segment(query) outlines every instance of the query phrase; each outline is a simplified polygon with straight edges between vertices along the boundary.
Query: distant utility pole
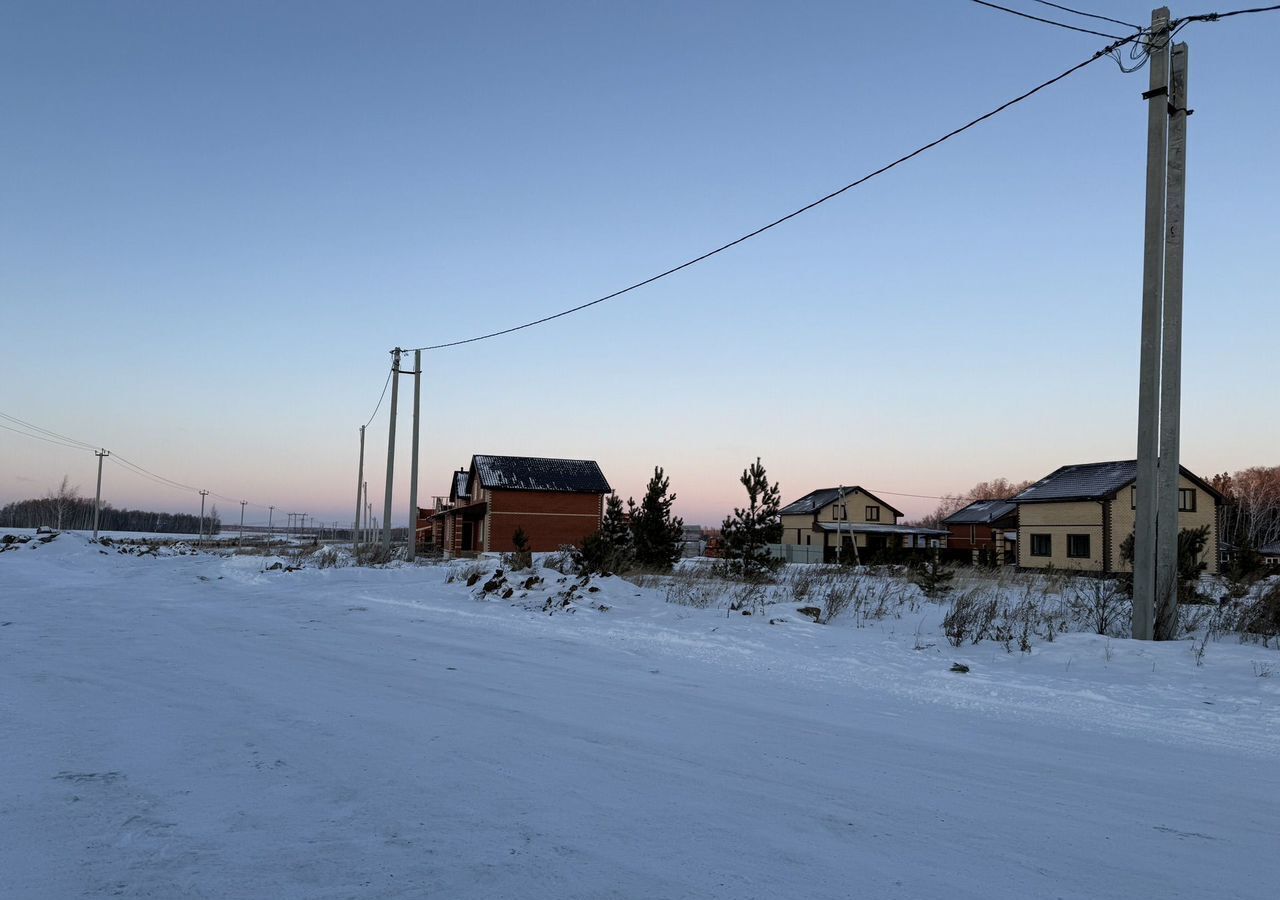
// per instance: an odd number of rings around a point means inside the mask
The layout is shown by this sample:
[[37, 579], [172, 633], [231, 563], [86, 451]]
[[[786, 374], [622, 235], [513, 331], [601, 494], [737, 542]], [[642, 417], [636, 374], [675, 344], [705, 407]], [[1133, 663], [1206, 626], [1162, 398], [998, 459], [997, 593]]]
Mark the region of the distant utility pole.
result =
[[98, 459], [97, 482], [95, 500], [93, 526], [93, 540], [97, 541], [98, 537], [100, 516], [100, 505], [102, 477], [103, 459], [111, 454], [104, 449], [94, 452]]
[[1171, 44], [1168, 8], [1153, 9], [1149, 43], [1150, 89], [1142, 95], [1148, 103], [1148, 143], [1136, 483], [1135, 488], [1134, 581], [1132, 636], [1136, 639], [1169, 639], [1176, 636], [1177, 600], [1182, 302], [1186, 132], [1187, 44]]
[[365, 432], [366, 426], [361, 425], [359, 430], [360, 438], [359, 460], [358, 467], [356, 507], [353, 532], [353, 553], [358, 559], [360, 540], [359, 530], [363, 503], [362, 498], [363, 471], [365, 442]]
[[419, 450], [420, 432], [421, 360], [421, 350], [414, 350], [414, 393], [412, 431], [412, 446], [410, 496], [409, 537], [406, 558], [411, 561], [415, 559], [416, 553], [417, 525], [419, 512], [417, 507], [418, 495]]
[[382, 538], [383, 555], [389, 558], [391, 550], [391, 532], [396, 424], [398, 400], [398, 383], [400, 368], [401, 349], [397, 346], [392, 352], [392, 368], [388, 450]]
[[243, 547], [243, 542], [244, 518], [245, 508], [247, 501], [240, 501], [241, 509], [240, 524], [238, 536], [238, 549]]
[[269, 506], [269, 543], [273, 535], [273, 520], [274, 506]]
[[201, 497], [201, 509], [199, 523], [198, 546], [202, 547], [204, 536], [204, 522], [205, 500], [210, 491], [201, 489], [199, 493]]

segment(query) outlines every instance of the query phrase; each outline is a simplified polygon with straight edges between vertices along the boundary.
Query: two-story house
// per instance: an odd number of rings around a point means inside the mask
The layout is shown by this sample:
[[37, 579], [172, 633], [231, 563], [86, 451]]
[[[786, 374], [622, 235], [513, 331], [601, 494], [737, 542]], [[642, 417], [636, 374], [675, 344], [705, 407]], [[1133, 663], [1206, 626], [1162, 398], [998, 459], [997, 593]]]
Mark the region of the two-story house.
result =
[[[1018, 508], [1018, 566], [1025, 568], [1054, 568], [1099, 573], [1131, 572], [1131, 564], [1122, 558], [1121, 546], [1134, 530], [1136, 502], [1136, 460], [1063, 466], [1011, 499]], [[1219, 571], [1219, 508], [1223, 495], [1202, 479], [1180, 466], [1179, 495], [1179, 530], [1208, 526], [1210, 535], [1202, 557], [1210, 573]]]
[[818, 489], [780, 509], [783, 545], [821, 546], [823, 559], [828, 562], [865, 556], [871, 558], [887, 550], [919, 548], [943, 545], [948, 531], [897, 524], [903, 513], [859, 486]]
[[468, 468], [453, 472], [448, 503], [441, 501], [435, 510], [419, 510], [420, 534], [430, 535], [436, 547], [447, 556], [514, 550], [513, 536], [518, 528], [523, 531], [533, 552], [554, 551], [565, 545], [577, 544], [598, 529], [603, 515], [604, 497], [612, 491], [596, 461], [485, 455], [474, 455]]

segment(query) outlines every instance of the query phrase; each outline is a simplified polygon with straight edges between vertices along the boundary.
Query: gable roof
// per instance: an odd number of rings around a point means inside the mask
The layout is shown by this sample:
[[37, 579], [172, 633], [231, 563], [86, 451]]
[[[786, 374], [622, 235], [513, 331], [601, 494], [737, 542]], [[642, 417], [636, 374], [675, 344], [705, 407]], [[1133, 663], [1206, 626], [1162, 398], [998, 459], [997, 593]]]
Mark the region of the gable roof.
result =
[[[1079, 500], [1099, 500], [1112, 497], [1120, 490], [1136, 480], [1137, 467], [1136, 460], [1106, 462], [1063, 466], [1012, 498], [1013, 503], [1022, 503]], [[1207, 492], [1219, 502], [1224, 498], [1217, 490], [1181, 465], [1180, 473]]]
[[554, 491], [562, 492], [606, 494], [612, 490], [596, 461], [564, 459], [485, 455], [474, 455], [471, 468], [478, 480], [478, 487], [486, 489]]
[[940, 521], [945, 525], [959, 525], [976, 524], [989, 525], [1016, 512], [1017, 506], [1011, 500], [997, 499], [988, 499], [975, 501]]
[[[805, 515], [815, 513], [839, 499], [841, 488], [834, 487], [815, 490], [779, 510], [781, 515]], [[844, 487], [843, 491], [846, 499], [855, 492], [860, 492], [878, 503], [898, 516], [902, 517], [903, 513], [865, 489], [855, 485]]]
[[454, 473], [450, 497], [450, 500], [455, 501], [459, 499], [469, 499], [470, 495], [470, 472], [466, 470], [459, 470]]

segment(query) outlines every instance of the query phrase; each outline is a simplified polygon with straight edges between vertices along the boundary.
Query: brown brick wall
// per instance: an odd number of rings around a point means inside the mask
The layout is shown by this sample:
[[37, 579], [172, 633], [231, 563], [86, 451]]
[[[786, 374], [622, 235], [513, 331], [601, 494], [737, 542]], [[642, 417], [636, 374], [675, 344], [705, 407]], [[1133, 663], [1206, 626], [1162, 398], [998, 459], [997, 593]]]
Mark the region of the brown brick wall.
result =
[[553, 551], [566, 544], [576, 544], [598, 529], [603, 510], [603, 495], [532, 491], [511, 491], [493, 490], [489, 498], [488, 526], [490, 531], [490, 550], [507, 551], [513, 549], [511, 539], [517, 527], [524, 530], [530, 542], [530, 548], [536, 552]]

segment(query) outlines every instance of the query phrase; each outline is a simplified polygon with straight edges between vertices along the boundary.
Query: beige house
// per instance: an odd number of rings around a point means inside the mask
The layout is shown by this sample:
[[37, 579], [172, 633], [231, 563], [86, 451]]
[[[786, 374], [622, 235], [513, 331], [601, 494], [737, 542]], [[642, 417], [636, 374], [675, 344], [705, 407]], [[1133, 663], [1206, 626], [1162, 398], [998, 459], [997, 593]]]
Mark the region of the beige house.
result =
[[[1131, 565], [1121, 559], [1121, 545], [1135, 528], [1136, 461], [1131, 460], [1064, 466], [1011, 499], [1018, 506], [1018, 566], [1025, 568], [1053, 568], [1100, 573], [1130, 572]], [[1210, 573], [1218, 572], [1219, 508], [1223, 496], [1206, 482], [1180, 466], [1179, 499], [1179, 530], [1209, 526], [1209, 538], [1202, 556]]]
[[854, 546], [872, 556], [881, 551], [945, 546], [948, 531], [899, 525], [898, 520], [904, 514], [870, 492], [857, 486], [818, 489], [781, 508], [782, 544], [822, 548], [822, 559], [831, 562], [837, 561], [843, 547], [845, 557], [852, 556]]

